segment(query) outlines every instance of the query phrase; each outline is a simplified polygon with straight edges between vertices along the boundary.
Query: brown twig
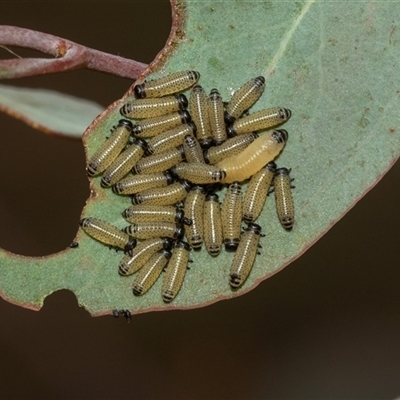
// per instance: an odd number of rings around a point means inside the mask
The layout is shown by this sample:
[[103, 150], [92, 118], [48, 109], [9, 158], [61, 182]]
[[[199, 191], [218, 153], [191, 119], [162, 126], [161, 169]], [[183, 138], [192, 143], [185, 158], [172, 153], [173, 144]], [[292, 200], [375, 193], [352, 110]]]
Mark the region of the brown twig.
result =
[[52, 55], [55, 59], [43, 58], [26, 58], [20, 59], [0, 60], [0, 79], [11, 79], [44, 74], [61, 72], [73, 70], [81, 68], [87, 68], [112, 74], [121, 77], [132, 79], [137, 79], [143, 72], [147, 68], [147, 64], [109, 54], [80, 45], [71, 41], [48, 34], [18, 27], [0, 25], [0, 44], [6, 46], [16, 46], [38, 50], [44, 53]]

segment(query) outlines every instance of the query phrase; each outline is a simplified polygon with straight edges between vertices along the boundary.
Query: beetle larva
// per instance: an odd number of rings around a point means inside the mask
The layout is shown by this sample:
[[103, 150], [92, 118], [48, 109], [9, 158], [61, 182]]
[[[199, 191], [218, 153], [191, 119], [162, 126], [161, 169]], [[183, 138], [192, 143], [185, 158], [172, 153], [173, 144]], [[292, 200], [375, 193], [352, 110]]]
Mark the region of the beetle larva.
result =
[[182, 94], [178, 95], [174, 95], [160, 98], [137, 99], [126, 102], [120, 109], [120, 113], [124, 116], [131, 119], [135, 119], [150, 118], [164, 115], [186, 108], [188, 104], [187, 98]]
[[289, 119], [291, 115], [291, 111], [289, 109], [281, 108], [268, 108], [253, 113], [237, 120], [232, 125], [227, 127], [228, 136], [232, 137], [233, 136], [245, 133], [249, 133], [255, 131], [264, 130], [268, 129], [272, 127], [283, 123]]
[[185, 156], [183, 146], [178, 146], [165, 152], [148, 156], [143, 158], [137, 162], [133, 170], [137, 174], [151, 174], [165, 171], [175, 165], [184, 160]]
[[254, 222], [259, 216], [264, 206], [268, 192], [273, 180], [276, 168], [276, 164], [272, 161], [265, 166], [257, 173], [253, 175], [247, 187], [243, 202], [243, 220], [247, 223]]
[[172, 255], [169, 261], [163, 278], [162, 287], [162, 297], [164, 301], [168, 303], [175, 299], [182, 286], [186, 271], [188, 267], [190, 247], [188, 243], [182, 241], [178, 241], [175, 246], [173, 250]]
[[205, 246], [210, 255], [216, 256], [220, 253], [223, 239], [222, 230], [221, 215], [219, 201], [217, 194], [208, 194], [205, 199], [204, 208], [204, 240]]
[[133, 251], [131, 255], [125, 255], [121, 261], [119, 265], [118, 270], [119, 274], [124, 276], [133, 274], [141, 268], [150, 258], [154, 254], [162, 249], [170, 249], [173, 243], [170, 238], [152, 238], [139, 243]]
[[149, 189], [139, 193], [134, 194], [132, 197], [132, 203], [135, 204], [160, 205], [170, 205], [178, 203], [182, 201], [186, 196], [192, 185], [186, 180], [181, 180], [166, 187]]
[[247, 110], [259, 99], [263, 92], [265, 87], [265, 79], [262, 75], [258, 77], [254, 78], [247, 82], [241, 87], [234, 92], [231, 99], [226, 106], [226, 111], [225, 118], [228, 123], [232, 123], [243, 114], [243, 112]]
[[241, 235], [239, 245], [235, 254], [233, 260], [230, 270], [230, 277], [229, 282], [231, 287], [235, 289], [241, 286], [245, 281], [249, 275], [253, 266], [255, 258], [257, 254], [259, 245], [259, 241], [261, 233], [261, 227], [251, 222]]
[[224, 107], [222, 99], [218, 90], [214, 88], [211, 91], [209, 97], [209, 107], [208, 111], [210, 124], [211, 133], [215, 144], [219, 145], [224, 142], [227, 138], [226, 128], [224, 118]]
[[113, 225], [109, 223], [96, 218], [84, 218], [80, 220], [80, 225], [85, 232], [90, 236], [104, 244], [117, 248], [122, 249], [127, 252], [131, 251], [136, 245], [136, 240], [130, 236]]
[[181, 178], [189, 180], [192, 184], [204, 184], [215, 183], [220, 182], [224, 177], [226, 173], [219, 168], [211, 165], [197, 163], [180, 163], [175, 166], [171, 168], [171, 173], [176, 175]]
[[196, 132], [196, 136], [201, 146], [207, 148], [212, 142], [212, 137], [208, 113], [208, 99], [206, 94], [201, 86], [195, 85], [191, 91], [189, 102], [189, 110], [191, 117], [197, 128]]
[[119, 181], [127, 174], [142, 157], [147, 147], [147, 143], [144, 139], [136, 138], [134, 142], [116, 158], [110, 166], [105, 171], [101, 180], [101, 187], [109, 187], [116, 184]]
[[193, 135], [186, 135], [183, 142], [183, 146], [185, 154], [186, 161], [189, 163], [205, 163], [202, 149], [199, 142], [198, 141]]
[[133, 175], [121, 180], [117, 184], [112, 187], [113, 192], [117, 194], [124, 195], [129, 195], [153, 188], [164, 187], [174, 182], [174, 178], [169, 171], [164, 172], [160, 172], [152, 174], [140, 175]]
[[290, 171], [286, 168], [278, 168], [275, 173], [274, 184], [273, 182], [274, 188], [275, 196], [277, 212], [279, 219], [283, 227], [288, 230], [292, 229], [294, 222], [294, 205], [292, 193], [291, 188], [292, 188], [291, 184]]
[[236, 181], [228, 186], [221, 208], [221, 218], [223, 233], [223, 242], [227, 251], [235, 251], [238, 246], [240, 237], [242, 214], [242, 192], [240, 183]]
[[185, 235], [189, 244], [196, 250], [200, 250], [202, 246], [203, 240], [203, 230], [204, 232], [203, 223], [203, 213], [205, 197], [205, 189], [200, 186], [193, 186], [185, 199], [184, 204], [184, 215], [193, 222], [191, 225], [185, 225], [184, 228]]
[[166, 206], [159, 206], [151, 205], [142, 204], [138, 205], [134, 205], [123, 211], [122, 215], [128, 222], [132, 223], [136, 223], [140, 224], [144, 222], [169, 222], [191, 224], [191, 220], [184, 216], [184, 211], [178, 207], [170, 205]]
[[160, 97], [184, 91], [194, 85], [199, 80], [200, 76], [199, 72], [195, 71], [181, 71], [170, 74], [166, 76], [145, 82], [134, 87], [135, 97], [140, 98]]
[[239, 154], [235, 156], [229, 157], [217, 163], [215, 166], [226, 172], [226, 176], [220, 181], [223, 183], [230, 183], [234, 181], [242, 182], [256, 173], [269, 162], [276, 158], [282, 150], [288, 138], [288, 134], [286, 130], [281, 129], [267, 132], [256, 139], [244, 150]]
[[104, 171], [115, 159], [125, 147], [130, 137], [132, 128], [132, 124], [130, 121], [121, 119], [109, 137], [93, 155], [88, 162], [87, 169], [87, 175], [91, 177], [92, 176], [97, 175]]
[[250, 133], [233, 137], [227, 140], [223, 143], [217, 146], [211, 147], [205, 151], [204, 156], [205, 161], [210, 164], [215, 164], [221, 161], [226, 158], [239, 154], [259, 136], [255, 133]]
[[146, 138], [155, 136], [167, 130], [169, 130], [183, 124], [187, 123], [191, 121], [191, 117], [187, 110], [182, 110], [175, 112], [164, 115], [158, 117], [148, 118], [135, 123], [132, 128], [132, 134], [142, 138]]
[[163, 249], [152, 255], [150, 259], [145, 263], [136, 276], [133, 285], [133, 294], [136, 296], [140, 296], [146, 293], [154, 284], [157, 280], [161, 274], [164, 268], [167, 264], [171, 256], [171, 251]]
[[183, 232], [183, 228], [181, 224], [172, 223], [170, 222], [144, 222], [140, 223], [134, 223], [129, 226], [125, 228], [125, 232], [137, 239], [144, 240], [152, 238], [166, 237], [176, 239], [182, 236]]
[[147, 153], [151, 155], [161, 153], [169, 150], [173, 148], [178, 146], [183, 145], [184, 139], [186, 135], [194, 133], [196, 129], [194, 123], [190, 122], [189, 123], [178, 126], [172, 129], [166, 131], [154, 137], [148, 141]]

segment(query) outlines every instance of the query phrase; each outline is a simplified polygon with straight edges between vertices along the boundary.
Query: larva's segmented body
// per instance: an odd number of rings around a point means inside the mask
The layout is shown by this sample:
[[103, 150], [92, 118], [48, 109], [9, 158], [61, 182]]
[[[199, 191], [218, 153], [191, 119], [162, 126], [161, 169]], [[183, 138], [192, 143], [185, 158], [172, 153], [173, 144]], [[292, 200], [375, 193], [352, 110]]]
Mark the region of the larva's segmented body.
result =
[[204, 208], [204, 240], [205, 246], [210, 255], [217, 256], [220, 252], [222, 247], [223, 237], [222, 230], [221, 215], [219, 201], [217, 194], [208, 194], [205, 199]]
[[162, 205], [172, 205], [180, 202], [186, 198], [187, 194], [191, 187], [191, 184], [185, 180], [181, 180], [166, 187], [149, 189], [139, 193], [132, 195], [132, 204]]
[[258, 77], [254, 78], [247, 82], [241, 87], [234, 92], [231, 99], [226, 106], [226, 111], [225, 118], [229, 124], [237, 119], [247, 110], [259, 99], [263, 92], [265, 87], [265, 79], [262, 75]]
[[136, 98], [149, 98], [160, 97], [184, 91], [194, 85], [199, 80], [200, 76], [199, 72], [195, 71], [179, 71], [166, 76], [151, 80], [135, 86], [134, 90]]
[[288, 132], [282, 129], [267, 132], [256, 139], [244, 150], [239, 154], [235, 156], [229, 157], [217, 163], [215, 166], [226, 172], [226, 176], [220, 181], [223, 183], [230, 183], [234, 181], [242, 182], [258, 172], [262, 167], [276, 158], [282, 150], [288, 138]]
[[270, 187], [274, 178], [276, 167], [275, 162], [270, 162], [256, 174], [252, 176], [246, 190], [243, 202], [243, 220], [247, 223], [254, 222], [260, 215], [265, 203], [268, 193]]
[[226, 128], [224, 118], [224, 107], [222, 98], [216, 88], [211, 90], [209, 97], [209, 110], [208, 110], [210, 125], [211, 133], [215, 144], [219, 145], [224, 142], [227, 138]]
[[142, 139], [136, 138], [134, 142], [116, 158], [112, 164], [106, 169], [101, 180], [101, 187], [109, 187], [115, 184], [124, 178], [142, 157], [147, 147], [147, 143]]
[[211, 147], [205, 151], [204, 156], [206, 162], [213, 165], [221, 161], [226, 158], [234, 156], [239, 154], [255, 140], [259, 136], [255, 133], [249, 133], [237, 136], [236, 136], [227, 140], [223, 143], [217, 146]]
[[165, 237], [175, 239], [180, 238], [183, 234], [183, 228], [181, 224], [179, 224], [168, 222], [144, 222], [140, 223], [134, 223], [129, 226], [125, 229], [126, 233], [137, 239], [144, 240], [154, 238]]
[[182, 179], [186, 179], [194, 184], [207, 184], [220, 182], [225, 176], [225, 172], [219, 168], [215, 166], [199, 163], [179, 163], [171, 169], [171, 173], [176, 175]]
[[152, 255], [150, 259], [145, 263], [136, 276], [133, 285], [133, 293], [135, 296], [139, 296], [143, 295], [152, 287], [159, 277], [167, 264], [171, 256], [171, 251], [163, 249]]
[[192, 88], [189, 100], [189, 110], [191, 117], [197, 128], [196, 132], [196, 136], [201, 146], [207, 148], [212, 142], [212, 137], [208, 113], [208, 98], [202, 87], [199, 85], [197, 85]]
[[162, 249], [170, 249], [173, 243], [170, 238], [152, 238], [139, 243], [133, 251], [131, 255], [124, 256], [119, 265], [118, 270], [119, 274], [123, 276], [131, 275], [140, 269], [150, 258], [154, 254]]
[[255, 258], [257, 254], [259, 245], [259, 241], [261, 233], [261, 227], [251, 222], [241, 235], [240, 242], [234, 257], [230, 270], [230, 277], [229, 282], [231, 287], [235, 289], [243, 285], [243, 284], [249, 275], [253, 266]]
[[125, 147], [129, 140], [132, 129], [132, 124], [130, 121], [122, 119], [113, 130], [110, 136], [93, 155], [89, 160], [87, 166], [87, 175], [91, 177], [102, 173], [118, 156]]
[[153, 137], [166, 131], [174, 128], [182, 124], [187, 123], [191, 121], [191, 117], [187, 110], [181, 110], [179, 111], [156, 117], [143, 119], [139, 122], [136, 122], [132, 129], [132, 134], [138, 137], [145, 138]]
[[202, 246], [203, 240], [203, 233], [204, 229], [203, 218], [203, 213], [205, 198], [205, 189], [200, 186], [193, 186], [189, 192], [185, 200], [184, 205], [184, 214], [188, 219], [192, 220], [192, 225], [185, 225], [184, 228], [185, 235], [188, 242], [195, 250], [200, 250]]
[[281, 124], [289, 119], [291, 115], [291, 111], [288, 109], [275, 107], [261, 110], [253, 113], [237, 120], [232, 125], [227, 127], [228, 136], [232, 137], [233, 136], [246, 133], [268, 129], [280, 124]]
[[276, 204], [277, 211], [279, 219], [283, 227], [288, 230], [292, 229], [294, 222], [294, 205], [292, 193], [291, 188], [292, 188], [291, 184], [290, 171], [286, 168], [280, 168], [276, 170], [274, 181], [274, 189]]
[[162, 297], [164, 302], [168, 303], [175, 299], [182, 286], [188, 265], [189, 261], [189, 257], [190, 247], [188, 243], [182, 241], [178, 241], [175, 246], [173, 250], [172, 255], [169, 261], [163, 278], [162, 287]]
[[184, 217], [184, 211], [178, 207], [170, 205], [168, 206], [140, 205], [135, 205], [125, 209], [122, 215], [128, 222], [140, 224], [144, 222], [160, 222], [183, 223], [187, 223], [190, 221]]
[[150, 118], [165, 115], [186, 108], [188, 104], [187, 98], [182, 94], [178, 95], [174, 95], [160, 98], [137, 99], [126, 102], [120, 109], [120, 113], [124, 116], [131, 119], [137, 119]]
[[194, 133], [196, 129], [194, 123], [190, 122], [189, 123], [181, 125], [169, 130], [162, 133], [156, 136], [149, 140], [148, 145], [147, 153], [151, 155], [155, 154], [159, 154], [179, 146], [183, 145], [185, 136], [189, 135]]
[[185, 156], [183, 146], [179, 146], [172, 149], [166, 151], [162, 153], [152, 155], [145, 157], [138, 161], [133, 169], [136, 174], [151, 174], [165, 171], [175, 165], [184, 160]]
[[114, 193], [122, 195], [129, 195], [141, 192], [142, 191], [154, 188], [159, 188], [164, 187], [174, 182], [174, 178], [169, 171], [164, 172], [160, 172], [152, 174], [140, 175], [133, 175], [123, 179], [113, 186], [112, 189]]
[[88, 235], [104, 244], [127, 251], [131, 251], [136, 245], [136, 240], [130, 236], [113, 225], [109, 223], [96, 218], [84, 218], [80, 220], [80, 225], [82, 228]]
[[242, 211], [242, 190], [239, 182], [236, 181], [228, 186], [221, 208], [221, 218], [223, 233], [223, 242], [227, 251], [235, 251], [237, 247], [238, 247], [241, 229]]
[[186, 161], [189, 163], [205, 163], [202, 149], [199, 142], [198, 141], [193, 135], [186, 135], [183, 142], [183, 146], [185, 154]]

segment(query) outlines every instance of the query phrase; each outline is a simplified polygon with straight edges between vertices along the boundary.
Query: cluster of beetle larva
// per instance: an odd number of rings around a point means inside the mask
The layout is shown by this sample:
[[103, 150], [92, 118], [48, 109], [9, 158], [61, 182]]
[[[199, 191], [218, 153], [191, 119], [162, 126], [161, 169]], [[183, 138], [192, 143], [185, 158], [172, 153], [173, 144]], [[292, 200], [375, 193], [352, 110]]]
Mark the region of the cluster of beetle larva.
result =
[[[269, 108], [249, 114], [248, 110], [260, 97], [264, 91], [265, 79], [261, 76], [250, 80], [234, 92], [229, 102], [224, 103], [217, 89], [212, 89], [209, 97], [197, 82], [201, 75], [195, 71], [182, 71], [137, 85], [134, 89], [136, 99], [127, 101], [119, 111], [126, 119], [121, 119], [103, 144], [90, 159], [87, 166], [87, 174], [91, 177], [102, 174], [101, 187], [112, 189], [116, 195], [131, 196], [133, 205], [121, 213], [131, 225], [122, 230], [107, 222], [94, 218], [83, 218], [80, 223], [86, 233], [104, 244], [125, 250], [125, 254], [117, 270], [122, 277], [136, 273], [133, 285], [133, 294], [139, 296], [147, 292], [165, 269], [162, 286], [162, 299], [170, 303], [180, 291], [190, 259], [189, 254], [190, 249], [201, 250], [203, 240], [209, 255], [217, 256], [224, 244], [226, 251], [235, 251], [229, 277], [230, 286], [234, 289], [240, 287], [248, 277], [258, 251], [261, 227], [254, 222], [261, 212], [272, 184], [274, 189], [278, 216], [284, 229], [291, 229], [294, 221], [294, 211], [289, 170], [285, 168], [277, 169], [273, 161], [282, 150], [289, 136], [284, 129], [266, 131], [259, 136], [256, 132], [269, 129], [286, 121], [291, 115], [290, 110], [283, 108]], [[223, 184], [229, 184], [221, 206], [216, 192]], [[243, 200], [241, 182], [250, 178]], [[180, 93], [192, 87], [189, 100]], [[115, 310], [114, 315], [125, 315], [126, 310]], [[241, 232], [242, 219], [248, 226]], [[181, 241], [184, 234], [188, 242]]]

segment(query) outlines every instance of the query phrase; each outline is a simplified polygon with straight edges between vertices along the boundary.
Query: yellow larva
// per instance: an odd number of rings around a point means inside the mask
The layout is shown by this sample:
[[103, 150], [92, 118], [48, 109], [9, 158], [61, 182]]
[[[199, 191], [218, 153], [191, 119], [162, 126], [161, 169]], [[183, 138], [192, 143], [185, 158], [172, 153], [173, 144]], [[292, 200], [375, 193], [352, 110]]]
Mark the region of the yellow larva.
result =
[[109, 137], [93, 155], [88, 162], [87, 169], [87, 176], [94, 176], [99, 174], [105, 170], [115, 159], [125, 147], [129, 140], [132, 128], [132, 123], [127, 120], [120, 120], [118, 124], [114, 129]]
[[137, 174], [151, 174], [165, 171], [183, 160], [185, 156], [183, 146], [178, 146], [178, 147], [168, 150], [162, 153], [151, 155], [143, 158], [137, 162], [133, 170]]
[[190, 220], [184, 216], [184, 211], [178, 207], [170, 205], [166, 206], [144, 205], [135, 205], [128, 208], [121, 214], [127, 221], [131, 223], [156, 222], [162, 221], [165, 222], [169, 222], [191, 224]]
[[181, 72], [176, 72], [163, 77], [148, 81], [138, 85], [134, 89], [135, 95], [137, 98], [141, 98], [160, 97], [184, 91], [192, 86], [199, 80], [200, 76], [199, 72], [195, 71], [179, 71]]
[[142, 139], [136, 138], [134, 142], [116, 158], [110, 166], [106, 170], [103, 175], [101, 182], [101, 187], [109, 187], [114, 185], [124, 177], [142, 157], [147, 147], [147, 143]]
[[189, 123], [178, 126], [172, 129], [166, 131], [154, 137], [148, 141], [148, 146], [147, 153], [151, 155], [155, 154], [159, 154], [166, 151], [178, 146], [183, 145], [184, 139], [186, 135], [194, 133], [196, 129], [194, 123], [190, 122]]
[[223, 183], [230, 183], [234, 181], [238, 181], [241, 182], [249, 178], [256, 173], [269, 162], [273, 161], [279, 154], [282, 150], [288, 138], [288, 134], [286, 130], [281, 129], [267, 132], [263, 134], [252, 142], [248, 147], [239, 154], [235, 156], [229, 157], [217, 163], [215, 166], [226, 172], [226, 176], [220, 181]]
[[130, 275], [134, 273], [140, 269], [150, 258], [154, 254], [162, 249], [169, 249], [172, 245], [173, 241], [169, 238], [153, 238], [144, 241], [138, 244], [131, 254], [124, 256], [119, 265], [118, 270], [119, 274], [123, 276]]
[[274, 181], [274, 188], [276, 204], [277, 212], [280, 221], [283, 227], [288, 230], [292, 229], [294, 222], [294, 205], [291, 188], [290, 170], [286, 168], [281, 168], [276, 170]]
[[80, 220], [80, 225], [85, 232], [90, 236], [104, 244], [117, 248], [122, 249], [129, 252], [136, 246], [136, 240], [130, 236], [113, 225], [109, 223], [96, 218], [84, 218]]
[[260, 214], [264, 206], [268, 192], [273, 180], [276, 168], [276, 164], [272, 161], [265, 166], [257, 173], [253, 175], [247, 187], [243, 202], [243, 220], [247, 223], [254, 222]]
[[210, 255], [216, 256], [220, 253], [223, 239], [222, 230], [221, 215], [219, 202], [217, 194], [208, 194], [205, 199], [204, 208], [204, 240], [205, 246]]
[[193, 222], [191, 225], [185, 225], [184, 228], [185, 235], [188, 242], [195, 250], [200, 250], [202, 246], [203, 240], [203, 230], [204, 232], [203, 223], [203, 213], [205, 198], [205, 189], [200, 186], [193, 186], [189, 192], [185, 200], [184, 205], [184, 215]]
[[173, 176], [167, 171], [165, 172], [160, 172], [152, 174], [140, 175], [133, 175], [123, 179], [113, 186], [112, 189], [114, 193], [122, 195], [129, 195], [140, 192], [146, 190], [159, 187], [164, 187], [174, 182]]
[[175, 246], [173, 250], [172, 255], [169, 261], [163, 278], [162, 287], [162, 297], [164, 302], [168, 303], [175, 299], [182, 286], [186, 272], [187, 267], [188, 269], [190, 247], [188, 243], [182, 241], [178, 241]]
[[126, 102], [120, 109], [120, 113], [124, 116], [131, 119], [135, 119], [150, 118], [164, 115], [186, 108], [188, 104], [186, 97], [182, 94], [178, 95], [174, 95], [161, 98], [137, 99]]
[[223, 233], [223, 242], [227, 251], [235, 251], [237, 247], [238, 247], [241, 229], [242, 211], [242, 192], [240, 183], [236, 181], [228, 186], [221, 208], [221, 218]]
[[281, 108], [268, 108], [253, 113], [237, 120], [232, 125], [227, 127], [227, 131], [229, 136], [233, 136], [245, 133], [249, 133], [254, 131], [265, 130], [275, 126], [281, 124], [289, 119], [291, 115], [291, 111], [289, 109]]
[[183, 228], [181, 224], [179, 224], [168, 222], [144, 222], [140, 223], [134, 223], [129, 226], [125, 229], [126, 233], [137, 239], [143, 240], [148, 239], [154, 238], [165, 237], [176, 239], [183, 235]]
[[186, 135], [183, 142], [183, 146], [185, 154], [186, 161], [189, 163], [205, 163], [202, 149], [199, 142], [198, 141], [194, 136], [189, 134], [190, 135]]
[[179, 111], [156, 117], [144, 119], [134, 124], [132, 130], [132, 134], [142, 138], [146, 138], [155, 136], [165, 131], [176, 127], [182, 124], [187, 123], [191, 121], [191, 117], [187, 110], [181, 110]]
[[257, 254], [259, 245], [259, 241], [261, 233], [261, 227], [251, 222], [241, 235], [239, 245], [235, 254], [233, 260], [230, 270], [230, 275], [229, 282], [231, 287], [235, 289], [241, 286], [245, 281], [249, 275], [253, 266], [255, 258]]
[[226, 112], [225, 119], [230, 123], [241, 116], [243, 112], [247, 110], [259, 99], [263, 92], [265, 87], [265, 79], [262, 75], [258, 77], [254, 78], [247, 82], [241, 87], [234, 92], [231, 99], [226, 106]]
[[197, 84], [191, 91], [189, 102], [189, 111], [192, 119], [195, 124], [197, 129], [196, 136], [199, 142], [202, 147], [208, 147], [212, 142], [212, 137], [208, 113], [208, 98], [202, 87]]
[[182, 201], [186, 196], [192, 185], [186, 180], [181, 180], [165, 187], [149, 189], [139, 193], [132, 195], [132, 203], [135, 204], [160, 205], [170, 205], [178, 203]]
[[171, 173], [176, 175], [182, 179], [185, 179], [189, 181], [194, 184], [207, 184], [220, 182], [225, 176], [225, 172], [222, 169], [215, 166], [199, 163], [186, 163], [182, 162], [171, 168]]
[[136, 276], [133, 283], [133, 294], [136, 296], [140, 296], [144, 294], [152, 287], [159, 277], [167, 264], [171, 256], [171, 251], [163, 249], [159, 251], [153, 255], [151, 257], [139, 271]]
[[226, 128], [224, 118], [224, 107], [222, 99], [217, 89], [212, 89], [209, 96], [209, 107], [208, 111], [210, 124], [211, 133], [215, 144], [218, 145], [224, 142], [227, 138]]
[[204, 156], [206, 162], [210, 164], [215, 164], [224, 159], [238, 154], [241, 152], [255, 140], [259, 136], [255, 133], [249, 133], [237, 136], [236, 136], [227, 140], [223, 143], [217, 146], [211, 147], [205, 151]]

